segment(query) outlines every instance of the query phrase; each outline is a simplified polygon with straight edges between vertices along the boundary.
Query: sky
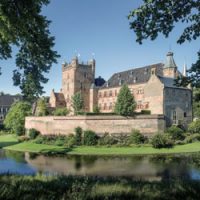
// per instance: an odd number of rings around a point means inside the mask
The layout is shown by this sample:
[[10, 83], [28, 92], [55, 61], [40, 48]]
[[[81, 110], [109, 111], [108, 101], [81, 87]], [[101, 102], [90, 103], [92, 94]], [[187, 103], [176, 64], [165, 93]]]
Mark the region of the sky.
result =
[[[176, 64], [181, 72], [185, 61], [188, 67], [197, 60], [197, 52], [199, 49], [200, 39], [192, 42], [187, 42], [181, 45], [176, 43], [178, 36], [182, 33], [184, 26], [179, 22], [174, 30], [167, 39], [160, 35], [155, 41], [145, 40], [142, 46], [135, 42], [136, 38], [135, 34], [129, 27], [129, 22], [127, 18], [129, 12], [142, 4], [142, 0], [56, 0], [51, 0], [50, 4], [43, 8], [42, 14], [46, 15], [52, 22], [50, 26], [51, 35], [55, 36], [55, 45], [54, 49], [62, 56], [58, 59], [58, 63], [53, 65], [50, 73], [45, 75], [50, 79], [48, 83], [44, 85], [45, 95], [50, 95], [51, 90], [59, 91], [61, 87], [61, 77], [62, 73], [61, 68], [61, 64], [65, 61], [70, 62], [72, 58], [80, 54], [79, 58], [80, 62], [86, 62], [94, 57], [96, 61], [96, 77], [101, 76], [107, 80], [113, 73], [157, 63], [164, 62], [168, 51], [173, 51]], [[0, 65], [3, 73], [0, 77], [0, 91], [12, 94], [21, 93], [18, 87], [13, 86], [12, 76], [12, 72], [15, 68], [15, 60], [14, 57], [6, 61], [0, 61]]]

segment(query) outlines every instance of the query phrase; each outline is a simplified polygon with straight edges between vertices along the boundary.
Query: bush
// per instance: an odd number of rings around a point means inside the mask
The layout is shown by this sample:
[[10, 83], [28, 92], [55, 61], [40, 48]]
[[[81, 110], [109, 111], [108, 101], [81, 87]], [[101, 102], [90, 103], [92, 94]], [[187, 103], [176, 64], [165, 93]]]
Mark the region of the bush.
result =
[[151, 113], [151, 111], [149, 110], [141, 110], [141, 114], [150, 115]]
[[34, 139], [41, 133], [35, 129], [34, 130], [33, 128], [29, 130], [28, 133], [29, 138], [33, 140]]
[[30, 138], [26, 136], [19, 136], [18, 138], [18, 142], [24, 142], [29, 140]]
[[172, 140], [170, 140], [168, 136], [165, 134], [156, 134], [152, 139], [152, 141], [151, 142], [153, 147], [156, 148], [169, 148], [173, 146], [173, 144]]
[[94, 134], [96, 133], [90, 130], [86, 130], [85, 132], [84, 130], [84, 134], [83, 141], [84, 145], [93, 146], [91, 145], [96, 145], [97, 143], [98, 138], [96, 134]]
[[66, 108], [57, 108], [53, 111], [53, 115], [56, 116], [67, 116], [65, 115], [69, 114], [69, 110]]
[[190, 125], [189, 124], [188, 131], [193, 134], [194, 133], [200, 133], [200, 120], [199, 119], [195, 121], [193, 121]]
[[131, 144], [141, 144], [145, 142], [145, 138], [144, 135], [141, 134], [139, 130], [134, 129], [133, 131], [132, 129], [132, 132], [129, 138], [130, 145]]
[[100, 145], [112, 145], [117, 144], [117, 140], [113, 137], [111, 136], [107, 133], [106, 133], [101, 137], [99, 138], [98, 143]]
[[82, 134], [83, 132], [81, 127], [76, 127], [75, 130], [75, 139], [76, 145], [81, 145], [82, 143]]
[[70, 134], [72, 135], [67, 136], [65, 142], [64, 146], [68, 148], [70, 148], [74, 146], [75, 144], [76, 146], [76, 137], [75, 139], [74, 135]]
[[97, 105], [93, 107], [93, 113], [98, 114], [100, 113], [100, 109]]
[[171, 126], [171, 127], [166, 130], [168, 131], [166, 131], [173, 140], [183, 140], [185, 138], [184, 133], [184, 131], [176, 126]]
[[184, 142], [186, 143], [190, 143], [198, 141], [200, 141], [200, 134], [196, 133], [196, 134], [189, 135], [185, 138]]

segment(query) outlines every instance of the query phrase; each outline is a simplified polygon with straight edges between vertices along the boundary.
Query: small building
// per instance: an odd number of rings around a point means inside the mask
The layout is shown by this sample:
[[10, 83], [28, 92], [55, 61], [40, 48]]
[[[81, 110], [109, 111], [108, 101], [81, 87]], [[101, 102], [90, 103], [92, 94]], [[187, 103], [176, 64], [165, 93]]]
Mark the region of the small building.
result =
[[186, 125], [192, 121], [192, 91], [190, 87], [180, 87], [176, 86], [174, 80], [179, 76], [186, 76], [186, 68], [184, 68], [184, 72], [180, 74], [173, 57], [173, 52], [168, 52], [166, 58], [166, 63], [160, 63], [146, 66], [139, 68], [134, 68], [130, 70], [115, 73], [104, 84], [104, 81], [97, 81], [95, 78], [95, 69], [96, 65], [94, 59], [85, 64], [83, 63], [80, 64], [77, 57], [73, 59], [71, 63], [64, 63], [62, 66], [62, 88], [59, 93], [55, 93], [53, 89], [49, 103], [51, 107], [66, 107], [71, 110], [73, 110], [72, 105], [72, 96], [78, 92], [81, 92], [84, 100], [84, 110], [92, 113], [94, 106], [98, 106], [101, 112], [107, 112], [105, 113], [113, 112], [118, 93], [123, 84], [127, 84], [133, 95], [137, 104], [136, 112], [140, 112], [143, 110], [149, 110], [151, 114], [164, 115], [167, 127], [173, 124], [188, 126]]
[[22, 97], [18, 95], [1, 94], [0, 94], [0, 125], [2, 125], [7, 113], [8, 113], [8, 112], [10, 108], [13, 103], [22, 99]]

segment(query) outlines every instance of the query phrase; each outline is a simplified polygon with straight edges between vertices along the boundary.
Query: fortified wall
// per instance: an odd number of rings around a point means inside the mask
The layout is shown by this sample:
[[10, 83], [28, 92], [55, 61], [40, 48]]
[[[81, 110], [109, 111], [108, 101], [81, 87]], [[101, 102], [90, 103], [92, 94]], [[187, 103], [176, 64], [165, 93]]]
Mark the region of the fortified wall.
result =
[[136, 129], [145, 135], [150, 136], [158, 132], [163, 132], [165, 129], [165, 121], [163, 115], [141, 115], [129, 118], [120, 116], [75, 116], [57, 117], [53, 116], [43, 117], [26, 117], [25, 126], [26, 130], [33, 128], [39, 131], [42, 135], [57, 134], [68, 135], [74, 133], [74, 129], [79, 126], [84, 130], [91, 130], [95, 131], [99, 136], [105, 133], [114, 134], [126, 134], [130, 133], [132, 129]]

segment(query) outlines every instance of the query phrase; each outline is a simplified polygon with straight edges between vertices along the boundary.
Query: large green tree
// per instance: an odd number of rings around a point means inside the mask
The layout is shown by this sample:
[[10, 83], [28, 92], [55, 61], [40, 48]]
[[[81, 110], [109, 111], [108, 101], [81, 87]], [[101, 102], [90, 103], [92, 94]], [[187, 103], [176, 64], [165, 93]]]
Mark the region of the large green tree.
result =
[[25, 99], [32, 101], [43, 93], [43, 84], [49, 80], [45, 77], [45, 73], [48, 73], [53, 63], [56, 63], [57, 58], [59, 57], [56, 51], [53, 50], [54, 44], [54, 38], [50, 34], [49, 27], [50, 21], [44, 16], [41, 13], [42, 6], [47, 6], [50, 0], [0, 0], [0, 60], [7, 59], [12, 57], [12, 49], [15, 45], [19, 51], [16, 55], [16, 68], [13, 73], [13, 80], [15, 86], [19, 86]]
[[18, 102], [17, 102], [12, 105], [4, 121], [4, 124], [6, 128], [11, 130], [14, 133], [18, 135], [23, 135], [25, 132], [25, 127], [24, 129], [25, 123], [25, 117], [31, 115], [31, 106], [30, 104], [26, 102], [20, 102], [22, 101]]
[[84, 106], [84, 100], [82, 96], [81, 92], [77, 92], [73, 97], [72, 95], [72, 106], [74, 110], [74, 114], [76, 115], [83, 110]]
[[[130, 12], [129, 16], [130, 24], [130, 28], [135, 32], [137, 37], [136, 41], [142, 45], [143, 40], [150, 38], [151, 40], [155, 40], [158, 36], [160, 32], [162, 34], [166, 37], [168, 37], [170, 33], [175, 27], [177, 22], [182, 22], [185, 26], [184, 30], [180, 36], [177, 40], [177, 43], [181, 44], [186, 41], [190, 41], [195, 40], [200, 36], [200, 0], [143, 0], [143, 4], [138, 8]], [[192, 66], [189, 70], [189, 74], [188, 78], [182, 78], [176, 82], [178, 83], [176, 84], [187, 85], [189, 82], [198, 87], [200, 86], [200, 50], [198, 53], [198, 59], [196, 63], [192, 65]]]
[[127, 85], [123, 85], [121, 88], [119, 93], [117, 99], [115, 106], [115, 113], [116, 113], [123, 116], [132, 116], [134, 113], [134, 111], [136, 107], [136, 103], [132, 94], [131, 93], [131, 92]]

